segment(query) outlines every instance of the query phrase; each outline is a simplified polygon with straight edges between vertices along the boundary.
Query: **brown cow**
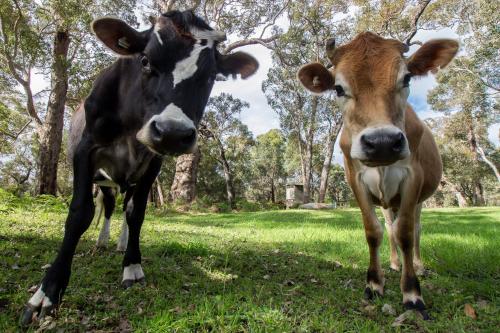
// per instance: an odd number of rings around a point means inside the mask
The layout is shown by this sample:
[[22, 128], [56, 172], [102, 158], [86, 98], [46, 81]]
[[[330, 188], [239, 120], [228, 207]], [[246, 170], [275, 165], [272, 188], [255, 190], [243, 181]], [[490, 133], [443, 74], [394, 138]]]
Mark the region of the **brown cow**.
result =
[[415, 270], [422, 270], [419, 247], [420, 229], [420, 214], [422, 202], [432, 195], [439, 183], [442, 172], [442, 162], [431, 132], [419, 118], [407, 102], [411, 77], [422, 76], [446, 66], [457, 53], [458, 45], [456, 41], [446, 39], [429, 41], [422, 46], [408, 60], [402, 56], [409, 48], [397, 40], [385, 39], [368, 31], [360, 34], [348, 44], [335, 49], [333, 40], [327, 41], [327, 54], [333, 66], [330, 71], [318, 63], [309, 64], [299, 69], [298, 78], [306, 88], [314, 93], [336, 90], [338, 101], [344, 113], [344, 125], [340, 143], [344, 156], [346, 176], [361, 210], [370, 257], [365, 294], [367, 298], [383, 294], [384, 281], [378, 251], [383, 235], [383, 228], [376, 217], [374, 205], [382, 205], [391, 246], [391, 267], [399, 270], [397, 246], [401, 249], [403, 257], [401, 288], [405, 308], [415, 309], [428, 319]]

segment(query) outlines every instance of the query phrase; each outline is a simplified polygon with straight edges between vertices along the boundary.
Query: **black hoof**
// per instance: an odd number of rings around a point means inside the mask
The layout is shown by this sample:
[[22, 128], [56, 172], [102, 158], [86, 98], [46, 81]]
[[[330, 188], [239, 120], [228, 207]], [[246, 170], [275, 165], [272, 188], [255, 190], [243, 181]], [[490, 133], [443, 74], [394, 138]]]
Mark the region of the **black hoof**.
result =
[[33, 318], [33, 316], [36, 312], [36, 308], [35, 310], [30, 304], [26, 305], [21, 315], [20, 320], [19, 322], [20, 326], [24, 328], [29, 326], [32, 322]]
[[134, 282], [134, 280], [123, 280], [122, 283], [122, 287], [125, 289], [127, 289], [133, 286]]
[[407, 310], [414, 310], [420, 314], [422, 316], [423, 320], [431, 320], [431, 318], [427, 312], [426, 309], [425, 304], [421, 301], [423, 300], [418, 300], [414, 303], [412, 302], [408, 302], [404, 303], [404, 308]]
[[377, 291], [376, 290], [374, 291], [368, 287], [366, 287], [364, 291], [364, 298], [368, 300], [373, 300], [371, 299], [382, 297], [382, 295]]
[[135, 284], [146, 285], [145, 278], [140, 278], [142, 279], [134, 280], [131, 279], [123, 280], [122, 283], [121, 282], [123, 288], [126, 289], [130, 288]]

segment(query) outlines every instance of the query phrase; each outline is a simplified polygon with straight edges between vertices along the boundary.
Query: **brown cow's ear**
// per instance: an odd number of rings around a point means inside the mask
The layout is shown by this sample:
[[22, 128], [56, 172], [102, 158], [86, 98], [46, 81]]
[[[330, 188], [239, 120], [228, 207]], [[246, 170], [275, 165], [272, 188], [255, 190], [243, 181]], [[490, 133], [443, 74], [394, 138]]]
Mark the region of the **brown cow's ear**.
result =
[[148, 34], [138, 32], [123, 21], [119, 19], [108, 17], [93, 20], [91, 26], [92, 30], [99, 40], [100, 40], [110, 49], [117, 54], [127, 56], [142, 52], [146, 46], [148, 41]]
[[318, 63], [313, 63], [302, 66], [298, 71], [297, 76], [299, 80], [305, 88], [314, 93], [319, 94], [324, 93], [325, 91], [333, 89], [334, 85], [334, 78], [331, 72], [326, 69], [322, 64]]
[[258, 62], [255, 58], [248, 54], [244, 52], [235, 52], [235, 53], [224, 55], [219, 54], [217, 58], [217, 62], [218, 72], [226, 76], [231, 75], [235, 78], [239, 73], [242, 79], [246, 79], [252, 75], [256, 72], [259, 66]]
[[417, 50], [408, 60], [408, 68], [409, 72], [415, 75], [425, 75], [429, 72], [436, 73], [441, 68], [443, 68], [454, 58], [458, 51], [459, 45], [457, 41], [448, 39], [441, 39], [437, 40], [432, 40], [426, 43]]

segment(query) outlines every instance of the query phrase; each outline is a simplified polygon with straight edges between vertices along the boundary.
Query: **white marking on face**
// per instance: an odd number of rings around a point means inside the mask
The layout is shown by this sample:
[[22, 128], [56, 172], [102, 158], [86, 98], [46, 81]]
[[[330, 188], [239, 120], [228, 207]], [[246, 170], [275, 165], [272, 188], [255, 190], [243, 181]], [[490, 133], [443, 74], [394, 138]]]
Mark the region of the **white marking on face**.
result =
[[193, 46], [193, 48], [189, 56], [176, 63], [175, 67], [172, 73], [173, 77], [173, 88], [183, 81], [190, 78], [195, 74], [198, 69], [197, 64], [199, 58], [202, 51], [206, 49], [211, 47], [210, 42], [205, 45], [201, 45], [201, 41], [197, 40]]
[[141, 264], [131, 264], [131, 265], [124, 267], [123, 274], [122, 282], [126, 280], [129, 280], [136, 281], [144, 278], [145, 276], [141, 266]]
[[161, 36], [159, 32], [159, 31], [161, 28], [161, 27], [157, 22], [154, 27], [154, 31], [153, 31], [159, 43], [159, 44], [163, 46], [163, 41]]
[[151, 149], [152, 144], [150, 130], [151, 132], [151, 123], [154, 121], [161, 123], [164, 122], [171, 122], [174, 127], [178, 129], [191, 129], [195, 130], [196, 128], [193, 121], [178, 107], [175, 104], [171, 103], [159, 114], [154, 116], [140, 129], [136, 135], [137, 140], [147, 146], [156, 153], [152, 147]]
[[[363, 130], [352, 138], [351, 152], [351, 158], [361, 160], [366, 160], [368, 159], [363, 149], [361, 142], [361, 137], [364, 135], [370, 135], [375, 132], [379, 132], [389, 134], [397, 134], [402, 132], [399, 128], [393, 125], [386, 126], [378, 126], [368, 127]], [[405, 137], [405, 146], [400, 155], [402, 160], [410, 155], [410, 151], [408, 145], [408, 141], [403, 133]]]
[[171, 121], [176, 123], [177, 126], [183, 129], [190, 129], [190, 128], [194, 129], [195, 127], [194, 122], [188, 117], [185, 114], [179, 107], [172, 103], [167, 106], [160, 114], [151, 118], [159, 122]]
[[53, 304], [52, 303], [42, 290], [42, 287], [39, 287], [36, 292], [30, 299], [28, 302], [31, 306], [36, 307], [41, 306], [45, 307], [49, 307]]
[[213, 45], [215, 41], [221, 42], [226, 40], [227, 38], [226, 33], [216, 30], [203, 30], [198, 28], [194, 26], [190, 26], [190, 31], [194, 38], [199, 40], [204, 39], [208, 40]]

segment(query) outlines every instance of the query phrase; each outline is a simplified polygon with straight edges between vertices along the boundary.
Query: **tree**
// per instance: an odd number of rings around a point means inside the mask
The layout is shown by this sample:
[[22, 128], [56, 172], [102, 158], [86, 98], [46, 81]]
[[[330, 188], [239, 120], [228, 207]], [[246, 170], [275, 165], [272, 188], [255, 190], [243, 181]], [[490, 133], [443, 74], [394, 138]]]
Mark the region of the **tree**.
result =
[[252, 149], [250, 154], [252, 166], [252, 177], [251, 196], [258, 200], [275, 202], [277, 201], [278, 185], [284, 183], [283, 181], [286, 176], [284, 169], [284, 162], [285, 140], [279, 129], [272, 129], [266, 133], [258, 136], [256, 139], [255, 145]]
[[[448, 69], [437, 76], [438, 85], [429, 96], [429, 102], [435, 110], [443, 112], [448, 115], [453, 114], [447, 126], [453, 129], [446, 139], [451, 139], [456, 145], [451, 147], [445, 142], [444, 147], [452, 158], [456, 161], [460, 155], [463, 162], [468, 161], [473, 172], [468, 174], [471, 183], [468, 189], [464, 188], [464, 180], [459, 181], [464, 197], [469, 192], [470, 202], [475, 205], [485, 205], [484, 187], [480, 170], [484, 167], [490, 168], [492, 174], [498, 177], [498, 169], [490, 157], [495, 152], [487, 139], [486, 130], [492, 123], [496, 123], [500, 120], [500, 116], [497, 97], [500, 90], [500, 85], [496, 51], [500, 46], [500, 34], [496, 27], [499, 17], [500, 6], [494, 2], [484, 1], [464, 2], [466, 1], [451, 2], [445, 1], [442, 7], [433, 8], [432, 14], [436, 17], [438, 22], [450, 25], [460, 33], [465, 36], [462, 40], [463, 55], [455, 59]], [[454, 172], [452, 166], [449, 172], [445, 168], [445, 174]], [[456, 178], [450, 175], [446, 176], [452, 181]], [[467, 155], [464, 148], [468, 150]]]
[[[102, 8], [116, 10], [115, 14], [132, 11], [133, 1], [96, 1], [92, 2], [52, 0], [43, 1], [21, 0], [2, 0], [0, 17], [1, 35], [0, 65], [4, 74], [11, 83], [19, 85], [23, 89], [27, 114], [33, 121], [39, 141], [37, 164], [38, 193], [55, 195], [57, 191], [57, 174], [62, 141], [65, 108], [71, 89], [74, 93], [79, 103], [88, 90], [82, 89], [81, 83], [86, 82], [85, 87], [90, 88], [88, 81], [92, 81], [81, 68], [92, 68], [91, 75], [95, 75], [96, 71], [103, 67], [105, 57], [94, 57], [96, 42], [91, 34], [89, 26], [94, 14], [101, 12]], [[48, 96], [36, 96], [32, 89], [32, 76], [37, 71], [42, 72], [44, 76], [50, 80], [50, 89], [47, 88]], [[41, 100], [38, 104], [37, 97], [46, 98], [46, 107], [44, 113]], [[79, 69], [78, 76], [72, 69]], [[50, 70], [45, 66], [51, 64]], [[76, 80], [72, 81], [72, 74]]]
[[226, 185], [227, 201], [231, 208], [235, 208], [236, 200], [236, 195], [234, 179], [234, 170], [232, 161], [234, 161], [243, 154], [247, 155], [247, 150], [252, 141], [252, 137], [246, 126], [237, 118], [243, 109], [249, 107], [249, 104], [236, 98], [228, 94], [224, 93], [218, 96], [210, 98], [204, 118], [203, 122], [200, 127], [200, 133], [215, 146], [210, 155], [221, 165]]
[[268, 74], [268, 78], [263, 84], [263, 90], [266, 95], [268, 103], [279, 116], [282, 129], [284, 133], [289, 139], [297, 140], [297, 146], [300, 156], [300, 172], [304, 189], [304, 202], [309, 202], [312, 198], [313, 167], [314, 147], [322, 138], [330, 143], [325, 146], [325, 173], [323, 177], [323, 199], [326, 188], [326, 181], [334, 145], [342, 119], [338, 108], [332, 108], [331, 100], [332, 96], [311, 96], [300, 84], [296, 78], [296, 73], [301, 66], [312, 61], [322, 62], [326, 57], [324, 51], [324, 40], [334, 35], [341, 40], [346, 36], [345, 25], [339, 21], [335, 22], [331, 10], [339, 8], [331, 4], [322, 6], [316, 1], [308, 1], [305, 3], [293, 2], [289, 9], [290, 27], [276, 42], [275, 52], [273, 56], [273, 67]]

